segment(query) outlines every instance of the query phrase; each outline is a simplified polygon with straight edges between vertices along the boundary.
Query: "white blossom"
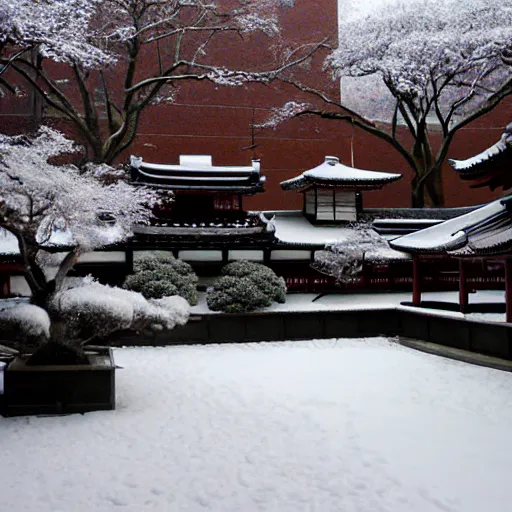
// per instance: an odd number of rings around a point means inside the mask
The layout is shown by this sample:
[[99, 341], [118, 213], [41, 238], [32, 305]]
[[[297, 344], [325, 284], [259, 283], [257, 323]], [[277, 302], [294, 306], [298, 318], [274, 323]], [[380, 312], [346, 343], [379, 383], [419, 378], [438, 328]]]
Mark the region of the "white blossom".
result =
[[374, 120], [391, 121], [397, 97], [407, 101], [406, 109], [426, 111], [434, 117], [436, 104], [444, 117], [453, 107], [456, 115], [461, 115], [479, 105], [509, 77], [510, 73], [501, 60], [501, 53], [512, 41], [512, 8], [508, 2], [492, 0], [409, 0], [388, 2], [360, 17], [341, 23], [339, 48], [328, 57], [325, 65], [335, 77], [342, 78], [342, 101], [360, 114]]
[[17, 49], [25, 47], [37, 46], [41, 55], [52, 59], [58, 62], [78, 62], [85, 67], [94, 67], [114, 62], [113, 57], [92, 42], [95, 31], [91, 26], [91, 21], [95, 14], [100, 0], [46, 0], [42, 1], [28, 0], [0, 0], [0, 47], [10, 43]]
[[[95, 166], [88, 166], [84, 171], [72, 165], [59, 166], [51, 163], [52, 157], [76, 151], [77, 147], [60, 133], [43, 126], [33, 140], [23, 136], [10, 137], [0, 134], [0, 225], [14, 232], [38, 241], [42, 245], [67, 243], [82, 250], [89, 250], [124, 239], [131, 234], [133, 224], [146, 222], [150, 215], [149, 205], [155, 201], [154, 193], [143, 188], [135, 187], [122, 180], [106, 181], [98, 179], [97, 174], [104, 178], [108, 168], [102, 165], [97, 172]], [[110, 178], [117, 177], [117, 173], [111, 169]], [[100, 222], [105, 216], [111, 223]]]

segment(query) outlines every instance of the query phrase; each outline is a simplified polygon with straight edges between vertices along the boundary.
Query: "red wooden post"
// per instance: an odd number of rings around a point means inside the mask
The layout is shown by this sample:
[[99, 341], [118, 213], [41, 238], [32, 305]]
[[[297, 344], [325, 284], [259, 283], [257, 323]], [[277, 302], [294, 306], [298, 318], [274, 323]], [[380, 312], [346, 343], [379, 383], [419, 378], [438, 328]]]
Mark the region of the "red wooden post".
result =
[[421, 271], [419, 257], [417, 256], [413, 256], [413, 302], [412, 300], [414, 306], [421, 306]]
[[459, 261], [459, 308], [460, 312], [465, 313], [467, 312], [468, 304], [468, 290], [466, 281], [466, 277], [464, 261], [461, 258]]
[[504, 264], [505, 268], [505, 289], [506, 311], [506, 322], [512, 322], [512, 267], [511, 260], [506, 259]]

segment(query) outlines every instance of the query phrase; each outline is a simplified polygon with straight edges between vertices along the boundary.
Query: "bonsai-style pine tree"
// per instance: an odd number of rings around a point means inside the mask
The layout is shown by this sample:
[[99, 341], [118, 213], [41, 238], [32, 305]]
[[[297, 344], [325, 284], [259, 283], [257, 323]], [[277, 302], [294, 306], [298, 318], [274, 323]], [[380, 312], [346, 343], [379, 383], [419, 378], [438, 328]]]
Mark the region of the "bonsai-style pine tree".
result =
[[[130, 237], [133, 224], [147, 221], [155, 197], [152, 192], [132, 186], [123, 180], [124, 173], [108, 166], [87, 164], [80, 168], [64, 163], [68, 154], [77, 151], [75, 144], [53, 129], [42, 127], [36, 136], [0, 136], [0, 227], [16, 238], [24, 265], [24, 274], [32, 293], [31, 304], [2, 304], [0, 311], [0, 331], [18, 336], [22, 342], [28, 339], [81, 344], [94, 337], [105, 336], [118, 329], [169, 329], [188, 320], [188, 305], [181, 297], [163, 297], [158, 300], [148, 301], [138, 293], [102, 285], [89, 280], [71, 281], [65, 278], [80, 254]], [[47, 85], [44, 68], [39, 65], [42, 58], [67, 65], [80, 77], [93, 68], [107, 65], [115, 60], [111, 52], [95, 36], [101, 33], [97, 15], [102, 2], [94, 0], [50, 0], [39, 2], [28, 0], [0, 1], [0, 86], [14, 91], [5, 72], [24, 63], [31, 79], [37, 69], [38, 83]], [[54, 251], [62, 252], [56, 276], [50, 280], [44, 269], [45, 256]], [[64, 109], [68, 106], [73, 113], [72, 102], [50, 87], [50, 93]], [[112, 10], [109, 19], [115, 19], [117, 11]], [[88, 94], [81, 90], [83, 99]]]
[[[29, 336], [49, 338], [53, 341], [81, 342], [120, 329], [170, 328], [187, 321], [189, 305], [181, 297], [165, 297], [149, 302], [136, 292], [108, 287], [89, 281], [71, 282], [65, 278], [81, 253], [123, 240], [130, 236], [133, 224], [145, 222], [151, 214], [151, 206], [155, 200], [153, 192], [133, 186], [122, 179], [124, 173], [103, 165], [90, 165], [80, 169], [70, 164], [58, 165], [51, 160], [77, 150], [75, 145], [61, 134], [49, 128], [42, 127], [36, 137], [0, 135], [0, 226], [16, 237], [24, 265], [24, 274], [32, 293], [32, 310], [26, 305], [0, 311], [1, 330], [17, 328]], [[44, 268], [45, 255], [52, 252], [63, 253], [54, 279], [48, 278]], [[45, 310], [47, 320], [35, 326], [29, 317], [44, 317]]]

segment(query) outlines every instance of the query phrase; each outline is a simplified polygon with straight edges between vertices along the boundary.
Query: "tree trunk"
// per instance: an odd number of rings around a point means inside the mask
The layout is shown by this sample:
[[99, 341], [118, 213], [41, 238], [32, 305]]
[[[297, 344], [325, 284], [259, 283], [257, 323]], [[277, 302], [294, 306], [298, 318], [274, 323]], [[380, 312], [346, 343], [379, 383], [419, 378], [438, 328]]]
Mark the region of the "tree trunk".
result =
[[[417, 174], [413, 179], [411, 184], [412, 192], [411, 204], [413, 208], [436, 207], [444, 207], [444, 197], [441, 172], [439, 167], [432, 169], [426, 169], [422, 170], [421, 174]], [[426, 175], [428, 176], [424, 179], [421, 178]]]
[[428, 177], [425, 181], [425, 199], [427, 203], [432, 207], [444, 207], [444, 196], [442, 178], [441, 168], [437, 167], [430, 173]]
[[412, 208], [423, 208], [425, 204], [425, 189], [424, 182], [420, 182], [420, 177], [416, 175], [413, 179], [411, 185], [411, 204]]

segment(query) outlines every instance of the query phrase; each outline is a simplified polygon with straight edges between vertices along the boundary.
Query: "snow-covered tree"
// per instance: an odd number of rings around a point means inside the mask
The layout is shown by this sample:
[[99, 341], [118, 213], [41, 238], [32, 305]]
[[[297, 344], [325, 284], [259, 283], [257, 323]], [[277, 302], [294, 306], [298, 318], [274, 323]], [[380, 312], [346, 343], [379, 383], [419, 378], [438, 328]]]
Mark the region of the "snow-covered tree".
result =
[[[36, 137], [31, 138], [24, 136], [9, 137], [0, 134], [0, 226], [16, 236], [25, 264], [25, 274], [35, 302], [44, 304], [51, 292], [61, 287], [68, 272], [72, 268], [80, 253], [122, 240], [131, 234], [133, 224], [147, 221], [151, 213], [150, 206], [155, 200], [154, 193], [142, 188], [134, 187], [119, 177], [125, 174], [104, 165], [80, 169], [72, 165], [56, 165], [51, 159], [77, 150], [76, 146], [60, 133], [43, 126]], [[60, 264], [60, 268], [53, 282], [49, 284], [40, 265], [40, 251], [62, 250], [64, 247], [69, 251]]]
[[53, 294], [44, 309], [36, 305], [20, 302], [5, 302], [0, 305], [0, 329], [3, 339], [7, 339], [16, 344], [20, 353], [24, 354], [27, 349], [35, 354], [32, 359], [33, 364], [68, 364], [88, 362], [83, 353], [83, 347], [92, 340], [105, 338], [111, 333], [121, 330], [130, 330], [144, 333], [172, 329], [187, 322], [189, 314], [189, 303], [180, 296], [170, 296], [148, 301], [139, 293], [97, 283], [89, 278], [75, 279]]
[[[270, 82], [280, 72], [306, 60], [318, 46], [305, 46], [294, 52], [283, 52], [283, 59], [276, 57], [274, 62], [263, 62], [260, 69], [228, 69], [221, 59], [230, 53], [209, 52], [213, 40], [231, 35], [238, 41], [255, 32], [266, 34], [273, 46], [278, 47], [276, 37], [279, 33], [276, 13], [280, 5], [280, 0], [228, 0], [217, 3], [201, 0], [85, 0], [32, 2], [28, 0], [11, 0], [9, 14], [15, 18], [18, 6], [29, 4], [46, 4], [57, 10], [68, 3], [76, 4], [82, 27], [74, 27], [68, 41], [77, 36], [92, 47], [89, 60], [84, 58], [65, 44], [49, 44], [45, 39], [39, 47], [40, 58], [35, 62], [24, 54], [14, 60], [4, 57], [1, 61], [22, 76], [44, 99], [54, 112], [72, 123], [80, 139], [89, 151], [89, 158], [96, 162], [110, 163], [133, 142], [141, 114], [147, 106], [156, 102], [172, 100], [177, 86], [185, 81], [210, 81], [218, 85], [239, 86], [249, 82]], [[70, 65], [65, 77], [52, 66], [50, 60], [64, 61]], [[52, 16], [41, 19], [32, 18], [35, 31], [44, 31]], [[23, 17], [21, 21], [16, 18], [10, 25], [27, 27], [28, 21]], [[117, 66], [106, 66], [108, 59], [117, 61]], [[102, 64], [101, 68], [95, 72], [90, 69], [95, 64]], [[65, 35], [64, 31], [56, 32], [58, 36]]]
[[[141, 187], [136, 187], [124, 181], [125, 173], [104, 165], [89, 165], [81, 169], [70, 164], [57, 165], [54, 160], [77, 150], [77, 146], [54, 129], [43, 127], [35, 137], [0, 135], [0, 227], [16, 236], [24, 265], [25, 276], [32, 292], [32, 304], [2, 304], [0, 308], [0, 330], [20, 340], [44, 340], [48, 342], [37, 357], [47, 358], [65, 353], [71, 357], [80, 356], [80, 352], [70, 348], [121, 329], [158, 331], [184, 324], [188, 318], [189, 305], [184, 298], [167, 296], [147, 301], [140, 293], [102, 285], [89, 279], [65, 279], [82, 251], [88, 251], [123, 240], [132, 234], [132, 224], [146, 222], [151, 214], [151, 207], [157, 199], [154, 193]], [[42, 265], [56, 252], [52, 259], [60, 263], [54, 279], [48, 280]], [[63, 342], [69, 346], [65, 350], [62, 346]]]
[[358, 280], [362, 271], [365, 260], [370, 256], [372, 261], [375, 262], [386, 259], [387, 254], [391, 251], [388, 242], [379, 235], [368, 225], [357, 225], [342, 238], [328, 243], [323, 250], [315, 252], [314, 260], [311, 265], [316, 270], [323, 274], [334, 278], [337, 283], [351, 283]]
[[[312, 113], [326, 118], [345, 120], [391, 144], [405, 160], [414, 173], [412, 184], [412, 205], [418, 207], [426, 205], [441, 206], [443, 202], [440, 172], [455, 134], [471, 122], [495, 108], [506, 97], [512, 93], [512, 77], [509, 66], [512, 35], [512, 9], [510, 3], [499, 0], [390, 0], [363, 17], [341, 23], [339, 47], [326, 60], [325, 67], [336, 80], [341, 79], [341, 103], [332, 99], [308, 84], [294, 84], [322, 99], [330, 106], [326, 109], [302, 108], [300, 113]], [[288, 111], [297, 116], [297, 108], [287, 107]]]

